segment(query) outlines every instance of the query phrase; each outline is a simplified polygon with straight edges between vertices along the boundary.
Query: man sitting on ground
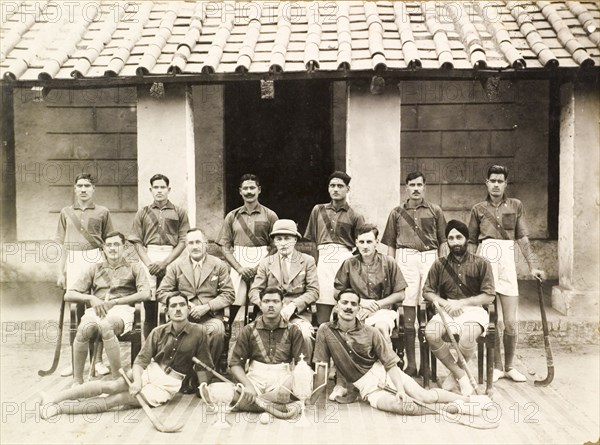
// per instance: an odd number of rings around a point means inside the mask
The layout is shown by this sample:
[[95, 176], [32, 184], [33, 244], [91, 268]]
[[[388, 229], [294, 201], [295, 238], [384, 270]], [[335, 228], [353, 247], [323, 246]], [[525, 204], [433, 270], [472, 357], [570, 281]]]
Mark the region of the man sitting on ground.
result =
[[[150, 406], [156, 407], [166, 403], [177, 393], [185, 376], [195, 368], [199, 382], [207, 382], [209, 378], [206, 371], [193, 364], [192, 356], [212, 366], [212, 361], [208, 351], [205, 327], [188, 322], [189, 308], [187, 298], [183, 295], [174, 295], [166, 299], [167, 313], [171, 321], [152, 330], [128, 375], [132, 383], [130, 388], [123, 378], [108, 381], [102, 380], [92, 381], [61, 392], [53, 397], [44, 393], [40, 395], [40, 413], [42, 418], [46, 419], [62, 413], [77, 414], [88, 414], [107, 411], [117, 406], [140, 407], [136, 397], [138, 392]], [[99, 396], [108, 393], [108, 398]]]
[[[306, 355], [305, 345], [300, 328], [296, 325], [289, 322], [281, 316], [283, 305], [283, 291], [279, 288], [266, 288], [260, 295], [260, 303], [261, 315], [253, 322], [243, 327], [236, 342], [230, 362], [230, 370], [235, 379], [245, 386], [245, 398], [239, 406], [239, 410], [258, 410], [254, 402], [257, 395], [268, 402], [285, 404], [290, 401], [290, 390], [292, 386], [292, 376], [290, 366], [293, 362], [298, 363], [302, 354]], [[248, 361], [249, 365], [247, 373], [245, 370]]]

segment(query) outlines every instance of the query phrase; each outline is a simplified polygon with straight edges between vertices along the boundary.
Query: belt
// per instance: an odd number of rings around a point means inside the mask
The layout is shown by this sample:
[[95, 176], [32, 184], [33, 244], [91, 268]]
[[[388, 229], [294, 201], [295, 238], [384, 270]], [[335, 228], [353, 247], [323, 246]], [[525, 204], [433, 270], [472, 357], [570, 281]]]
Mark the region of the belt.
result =
[[185, 378], [185, 374], [180, 373], [176, 371], [170, 367], [167, 367], [163, 369], [164, 373], [167, 375], [177, 379], [181, 381]]

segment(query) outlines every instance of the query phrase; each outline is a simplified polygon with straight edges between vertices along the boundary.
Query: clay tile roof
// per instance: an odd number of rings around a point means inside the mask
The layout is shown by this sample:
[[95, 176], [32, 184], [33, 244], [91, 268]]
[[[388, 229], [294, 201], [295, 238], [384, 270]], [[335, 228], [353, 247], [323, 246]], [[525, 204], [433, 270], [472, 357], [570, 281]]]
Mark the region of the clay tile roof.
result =
[[350, 1], [346, 2], [282, 2], [142, 1], [125, 3], [102, 0], [83, 2], [24, 0], [2, 10], [0, 34], [0, 76], [5, 81], [25, 81], [113, 77], [128, 78], [174, 75], [234, 76], [246, 73], [291, 73], [319, 71], [446, 70], [525, 70], [551, 68], [587, 68], [600, 63], [600, 7], [594, 1], [540, 2], [523, 1], [441, 2]]

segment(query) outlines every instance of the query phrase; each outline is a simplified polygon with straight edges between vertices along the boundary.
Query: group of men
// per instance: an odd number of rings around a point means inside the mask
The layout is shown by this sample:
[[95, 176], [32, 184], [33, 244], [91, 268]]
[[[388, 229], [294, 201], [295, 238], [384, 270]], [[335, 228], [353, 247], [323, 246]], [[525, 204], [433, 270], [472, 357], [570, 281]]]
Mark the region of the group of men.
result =
[[[389, 412], [419, 414], [424, 410], [405, 407], [413, 399], [423, 403], [455, 403], [449, 410], [461, 411], [474, 390], [450, 351], [446, 335], [460, 334], [458, 347], [467, 360], [474, 354], [476, 338], [486, 329], [488, 318], [483, 306], [498, 297], [506, 325], [504, 334], [505, 362], [495, 363], [494, 379], [506, 377], [518, 382], [526, 379], [513, 366], [518, 289], [513, 247], [516, 239], [535, 276], [542, 276], [530, 247], [521, 201], [505, 196], [508, 172], [504, 166], [490, 166], [487, 177], [488, 198], [473, 207], [469, 226], [455, 219], [446, 223], [441, 207], [425, 200], [425, 176], [417, 171], [406, 176], [407, 201], [391, 211], [381, 241], [388, 246], [387, 255], [377, 252], [379, 230], [347, 204], [350, 176], [337, 170], [328, 179], [331, 202], [314, 206], [303, 237], [317, 245], [317, 260], [295, 249], [301, 236], [294, 221], [281, 218], [260, 203], [261, 181], [249, 173], [241, 177], [239, 191], [245, 204], [227, 214], [217, 240], [225, 261], [207, 253], [208, 239], [202, 230], [190, 227], [186, 211], [169, 201], [170, 179], [158, 173], [149, 180], [154, 203], [137, 211], [130, 239], [142, 264], [125, 260], [125, 236], [112, 230], [109, 211], [93, 203], [94, 181], [90, 175], [79, 175], [75, 181], [76, 204], [62, 210], [57, 238], [65, 250], [57, 284], [65, 287], [67, 300], [90, 305], [80, 323], [73, 347], [73, 387], [55, 396], [43, 395], [43, 403], [53, 405], [47, 416], [78, 408], [63, 401], [109, 394], [98, 406], [101, 411], [121, 404], [136, 405], [138, 392], [153, 407], [166, 402], [180, 389], [195, 391], [197, 385], [211, 377], [191, 361], [195, 356], [212, 369], [222, 355], [225, 344], [224, 308], [251, 303], [260, 308], [260, 315], [240, 331], [229, 362], [231, 375], [245, 386], [243, 408], [256, 409], [256, 398], [285, 406], [290, 401], [291, 371], [302, 355], [312, 362], [334, 363], [339, 377], [329, 398], [342, 401], [353, 385], [372, 406]], [[421, 298], [437, 303], [452, 320], [457, 332], [448, 333], [437, 315], [427, 324], [426, 336], [433, 352], [451, 372], [442, 389], [425, 390], [411, 378], [418, 374], [415, 358], [415, 314]], [[130, 372], [132, 386], [119, 377], [120, 360], [117, 336], [132, 328], [134, 303], [144, 302], [147, 339]], [[89, 341], [95, 337], [103, 341], [113, 380], [82, 383]], [[390, 341], [398, 304], [404, 306], [407, 366], [402, 372]], [[156, 327], [159, 318], [158, 301], [164, 305], [168, 322]], [[315, 339], [311, 318], [314, 305], [319, 326]], [[395, 395], [381, 388], [386, 384], [395, 391]]]

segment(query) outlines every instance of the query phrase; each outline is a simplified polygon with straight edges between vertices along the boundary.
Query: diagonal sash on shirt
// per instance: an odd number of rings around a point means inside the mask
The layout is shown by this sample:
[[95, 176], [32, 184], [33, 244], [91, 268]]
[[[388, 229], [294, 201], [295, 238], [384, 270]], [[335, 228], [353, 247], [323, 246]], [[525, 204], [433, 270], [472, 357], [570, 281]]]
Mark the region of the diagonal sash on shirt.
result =
[[452, 268], [447, 257], [441, 260], [444, 265], [446, 271], [451, 278], [461, 291], [466, 298], [476, 295], [477, 294], [471, 290], [460, 278]]
[[368, 367], [372, 366], [378, 360], [375, 358], [372, 359], [362, 356], [352, 349], [352, 348], [347, 342], [341, 335], [338, 330], [333, 328], [329, 327], [329, 329], [333, 334], [336, 339], [344, 349], [350, 357], [352, 361], [356, 362], [360, 366]]
[[160, 226], [160, 223], [157, 217], [152, 211], [150, 207], [151, 206], [147, 206], [145, 207], [146, 213], [150, 218], [152, 222], [156, 227], [162, 242], [168, 244], [170, 240], [169, 239], [167, 234], [164, 229]]
[[430, 248], [429, 247], [430, 241], [425, 235], [421, 228], [419, 227], [415, 221], [404, 208], [400, 208], [400, 214], [403, 218], [413, 230], [418, 237], [423, 243], [426, 249]]
[[[266, 348], [258, 330], [255, 326], [253, 330], [253, 335], [256, 341], [258, 347], [261, 354], [264, 358], [267, 364], [272, 364], [273, 362], [272, 358], [267, 352]], [[281, 344], [285, 344], [288, 338], [289, 334], [289, 324], [288, 327], [283, 334], [281, 340], [277, 343]]]
[[75, 214], [72, 208], [69, 207], [65, 209], [66, 214], [73, 224], [78, 232], [83, 236], [92, 248], [99, 248], [101, 247], [96, 240], [85, 227], [83, 227], [81, 223]]
[[332, 224], [331, 220], [328, 215], [324, 205], [323, 204], [319, 206], [319, 212], [324, 222], [329, 233], [334, 233], [333, 225]]
[[504, 240], [510, 240], [510, 237], [505, 229], [499, 224], [498, 223], [492, 214], [484, 207], [481, 207], [484, 216], [489, 220]]
[[264, 245], [264, 243], [260, 241], [256, 235], [252, 232], [246, 222], [243, 218], [241, 211], [238, 211], [236, 217], [236, 218], [240, 225], [242, 229], [246, 235], [256, 247], [260, 247], [260, 246]]

